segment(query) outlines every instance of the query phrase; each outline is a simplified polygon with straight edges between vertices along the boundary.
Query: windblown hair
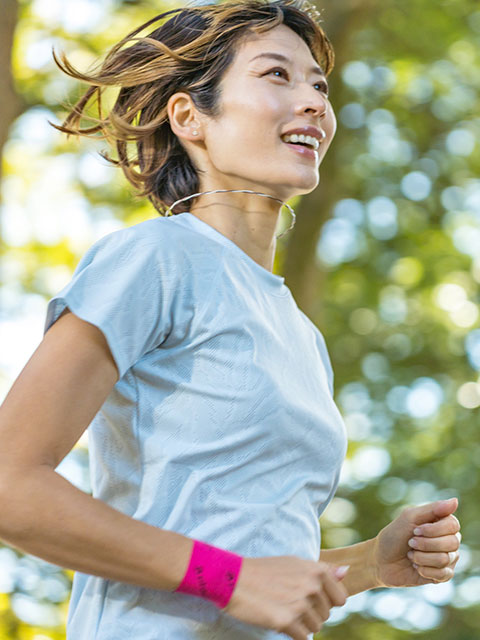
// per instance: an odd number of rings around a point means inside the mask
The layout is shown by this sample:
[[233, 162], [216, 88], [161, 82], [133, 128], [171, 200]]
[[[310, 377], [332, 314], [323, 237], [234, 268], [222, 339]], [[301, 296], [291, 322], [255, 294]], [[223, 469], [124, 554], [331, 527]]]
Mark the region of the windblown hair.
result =
[[[127, 179], [137, 190], [136, 197], [147, 197], [161, 215], [177, 200], [200, 191], [198, 171], [177, 137], [171, 129], [167, 113], [167, 101], [177, 91], [187, 92], [200, 112], [212, 117], [220, 115], [220, 82], [233, 59], [238, 45], [248, 34], [265, 32], [280, 24], [288, 26], [304, 40], [327, 77], [335, 65], [333, 47], [320, 25], [321, 20], [319, 11], [306, 0], [241, 0], [173, 9], [156, 16], [134, 30], [110, 49], [95, 71], [83, 73], [75, 69], [62, 51], [59, 60], [54, 50], [53, 57], [58, 67], [68, 75], [90, 85], [84, 94], [71, 109], [61, 126], [50, 123], [55, 128], [69, 135], [102, 137], [116, 147], [118, 159], [113, 159], [105, 151], [99, 152], [107, 161], [122, 168]], [[107, 87], [119, 87], [119, 93], [109, 113], [102, 113], [102, 95]], [[161, 25], [142, 38], [136, 35], [151, 25], [162, 21]], [[85, 113], [87, 106], [96, 102], [98, 118]], [[172, 209], [172, 213], [190, 210], [191, 200]], [[80, 128], [82, 117], [94, 124], [87, 128]], [[128, 156], [129, 141], [137, 151], [133, 158]]]

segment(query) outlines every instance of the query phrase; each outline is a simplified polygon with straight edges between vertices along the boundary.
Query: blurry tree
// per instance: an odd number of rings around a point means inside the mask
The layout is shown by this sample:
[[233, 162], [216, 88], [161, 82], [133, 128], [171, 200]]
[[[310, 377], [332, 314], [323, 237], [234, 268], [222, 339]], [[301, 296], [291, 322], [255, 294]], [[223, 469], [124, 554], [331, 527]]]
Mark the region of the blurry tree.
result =
[[[480, 9], [477, 0], [338, 0], [320, 5], [326, 30], [335, 47], [337, 64], [329, 80], [332, 104], [338, 119], [337, 134], [320, 169], [320, 187], [295, 203], [297, 223], [278, 248], [276, 270], [282, 272], [298, 303], [325, 334], [335, 373], [335, 397], [349, 431], [350, 448], [337, 495], [321, 519], [324, 546], [341, 546], [375, 535], [403, 506], [458, 494], [463, 535], [462, 556], [454, 582], [415, 589], [378, 590], [352, 597], [344, 608], [335, 611], [320, 637], [345, 640], [400, 640], [406, 637], [471, 640], [480, 636], [479, 520], [477, 490], [480, 459], [480, 331], [479, 308], [480, 264], [479, 94], [480, 74]], [[110, 0], [22, 0], [13, 51], [16, 103], [29, 106], [15, 122], [5, 148], [2, 217], [4, 239], [2, 316], [20, 320], [30, 314], [42, 328], [46, 300], [63, 286], [81, 255], [99, 237], [111, 230], [157, 216], [148, 203], [134, 203], [126, 180], [94, 153], [105, 146], [92, 140], [68, 141], [45, 123], [62, 119], [59, 104], [67, 98], [73, 103], [83, 88], [61, 74], [51, 60], [51, 46], [66, 50], [74, 65], [85, 69], [134, 26], [171, 6], [152, 0], [125, 2]], [[0, 639], [40, 640], [62, 637], [72, 573], [5, 547], [0, 549]], [[57, 470], [88, 492], [86, 442], [83, 438]], [[13, 376], [4, 371], [5, 388]]]
[[[4, 0], [2, 11], [2, 19], [0, 22], [0, 69], [2, 72], [0, 75], [0, 94], [3, 98], [0, 102], [0, 157], [8, 135], [9, 128], [14, 119], [19, 116], [24, 107], [21, 99], [15, 91], [13, 85], [13, 80], [11, 72], [11, 51], [15, 29], [17, 21], [17, 12], [18, 8], [16, 0]], [[1, 178], [1, 163], [0, 165], [0, 180]]]

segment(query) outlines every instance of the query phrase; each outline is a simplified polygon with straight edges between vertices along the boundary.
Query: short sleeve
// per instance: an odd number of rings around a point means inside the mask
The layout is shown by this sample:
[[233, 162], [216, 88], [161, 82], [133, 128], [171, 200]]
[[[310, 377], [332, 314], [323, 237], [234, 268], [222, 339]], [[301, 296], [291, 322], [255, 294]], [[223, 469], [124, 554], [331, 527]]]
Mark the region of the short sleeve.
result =
[[161, 344], [165, 339], [170, 328], [169, 310], [171, 301], [174, 275], [169, 268], [168, 260], [162, 259], [162, 247], [156, 234], [152, 237], [139, 236], [132, 227], [110, 233], [93, 244], [82, 257], [75, 270], [72, 278], [63, 289], [48, 302], [44, 331], [44, 335], [58, 318], [66, 306], [77, 316], [99, 328], [105, 337], [119, 372], [119, 378], [146, 353]]

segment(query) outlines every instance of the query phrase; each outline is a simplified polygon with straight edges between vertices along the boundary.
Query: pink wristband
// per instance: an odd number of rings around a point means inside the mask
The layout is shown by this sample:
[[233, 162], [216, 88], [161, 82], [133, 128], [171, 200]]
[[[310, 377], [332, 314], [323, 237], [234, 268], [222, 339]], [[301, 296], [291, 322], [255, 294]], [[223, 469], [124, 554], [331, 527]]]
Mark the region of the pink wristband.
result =
[[240, 573], [243, 557], [232, 552], [224, 550], [195, 539], [189, 565], [182, 581], [174, 591], [203, 597], [210, 600], [220, 608], [224, 608], [230, 600]]

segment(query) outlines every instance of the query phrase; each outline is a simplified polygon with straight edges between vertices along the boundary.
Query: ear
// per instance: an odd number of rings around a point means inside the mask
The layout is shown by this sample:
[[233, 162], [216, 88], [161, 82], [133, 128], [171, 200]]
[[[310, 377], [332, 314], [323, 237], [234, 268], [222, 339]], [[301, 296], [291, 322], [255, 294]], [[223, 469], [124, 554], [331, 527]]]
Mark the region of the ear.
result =
[[181, 140], [197, 141], [203, 138], [197, 110], [190, 95], [184, 92], [177, 92], [170, 97], [167, 104], [167, 112], [171, 128], [174, 134]]

